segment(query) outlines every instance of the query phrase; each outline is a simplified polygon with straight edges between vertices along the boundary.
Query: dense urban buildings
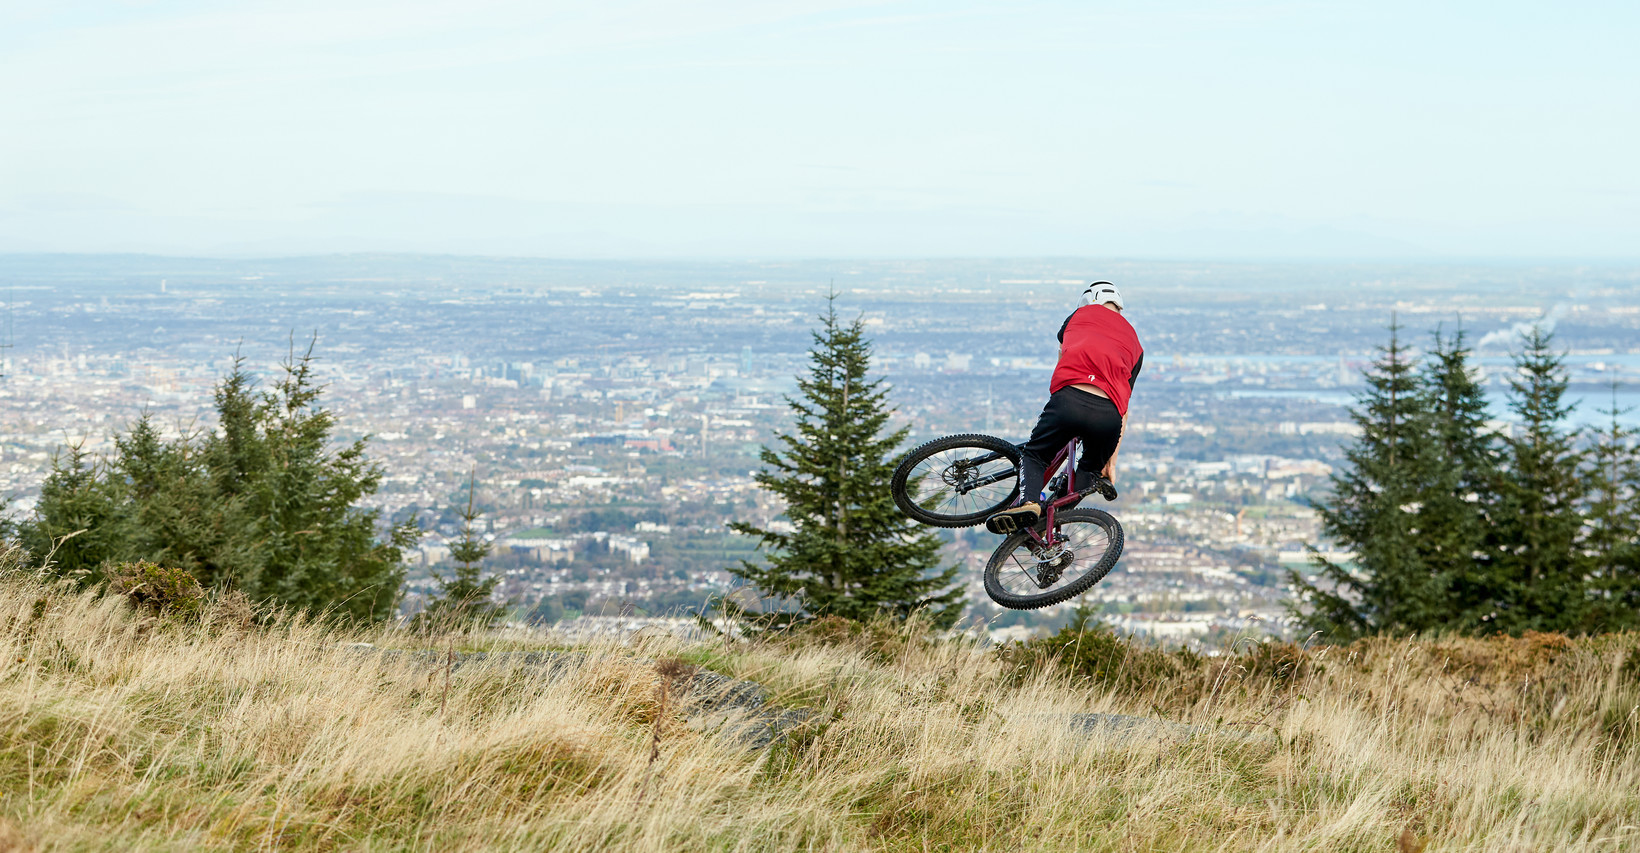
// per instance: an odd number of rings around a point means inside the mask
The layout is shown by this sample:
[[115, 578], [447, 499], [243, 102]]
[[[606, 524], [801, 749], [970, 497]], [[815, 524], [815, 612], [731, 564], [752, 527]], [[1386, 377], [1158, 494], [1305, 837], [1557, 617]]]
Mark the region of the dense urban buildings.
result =
[[[392, 519], [417, 518], [426, 532], [414, 556], [406, 607], [433, 589], [468, 476], [476, 475], [491, 559], [520, 615], [546, 622], [583, 614], [661, 614], [683, 610], [730, 586], [728, 567], [757, 553], [723, 525], [732, 519], [779, 525], [782, 508], [752, 482], [758, 450], [790, 421], [785, 403], [829, 291], [844, 317], [862, 316], [875, 341], [878, 369], [913, 443], [953, 431], [983, 431], [1022, 441], [1039, 411], [1055, 356], [1054, 334], [1086, 278], [1111, 278], [1123, 286], [1147, 353], [1121, 458], [1117, 513], [1129, 542], [1118, 569], [1084, 598], [1120, 628], [1177, 640], [1284, 629], [1285, 569], [1305, 566], [1309, 545], [1328, 550], [1308, 501], [1323, 493], [1353, 429], [1346, 409], [1393, 318], [1417, 347], [1437, 328], [1468, 333], [1497, 397], [1498, 428], [1507, 429], [1508, 352], [1522, 323], [1550, 321], [1568, 356], [1582, 420], [1633, 402], [1640, 377], [1640, 317], [1634, 268], [1162, 264], [1043, 261], [836, 262], [713, 264], [584, 263], [387, 256], [255, 261], [10, 256], [0, 259], [0, 299], [12, 322], [0, 358], [0, 492], [13, 516], [28, 513], [55, 452], [72, 443], [101, 452], [137, 413], [149, 410], [172, 432], [211, 428], [212, 387], [238, 357], [264, 378], [311, 344], [344, 440], [363, 435], [387, 474], [376, 500]], [[976, 528], [949, 533], [949, 558], [964, 567], [974, 614], [1001, 637], [1064, 620], [1065, 607], [1033, 615], [996, 610], [984, 597], [978, 573], [996, 538]]]

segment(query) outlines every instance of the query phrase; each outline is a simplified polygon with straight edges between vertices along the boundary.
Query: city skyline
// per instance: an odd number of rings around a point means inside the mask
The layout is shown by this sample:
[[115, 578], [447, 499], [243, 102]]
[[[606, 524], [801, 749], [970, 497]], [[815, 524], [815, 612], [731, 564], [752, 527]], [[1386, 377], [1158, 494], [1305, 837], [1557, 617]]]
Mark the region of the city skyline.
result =
[[[435, 589], [431, 573], [447, 556], [468, 476], [476, 476], [494, 555], [486, 563], [523, 608], [546, 620], [607, 607], [663, 613], [728, 588], [726, 568], [755, 555], [748, 540], [724, 532], [726, 520], [776, 524], [783, 507], [755, 483], [759, 449], [792, 423], [781, 396], [793, 393], [827, 292], [837, 292], [839, 313], [863, 320], [908, 446], [939, 435], [977, 431], [1022, 441], [1045, 397], [1059, 322], [1075, 301], [1077, 274], [1095, 266], [1122, 280], [1147, 356], [1122, 457], [1120, 514], [1131, 546], [1114, 575], [1084, 599], [1121, 627], [1179, 641], [1213, 630], [1279, 624], [1287, 568], [1307, 566], [1304, 544], [1324, 545], [1310, 501], [1323, 494], [1355, 429], [1347, 413], [1393, 313], [1415, 353], [1459, 320], [1482, 348], [1476, 360], [1500, 430], [1507, 430], [1508, 353], [1533, 322], [1554, 321], [1582, 424], [1599, 426], [1614, 382], [1621, 384], [1619, 408], [1640, 401], [1640, 308], [1632, 303], [1635, 268], [1092, 263], [1067, 259], [770, 263], [591, 263], [383, 256], [251, 261], [0, 257], [0, 293], [13, 287], [20, 335], [0, 392], [0, 495], [11, 518], [27, 517], [65, 446], [103, 455], [143, 411], [168, 438], [215, 426], [211, 392], [239, 355], [261, 388], [276, 382], [282, 361], [316, 334], [317, 374], [342, 442], [371, 435], [368, 454], [384, 466], [383, 488], [368, 503], [396, 520], [418, 519], [426, 533], [410, 554], [412, 597]], [[970, 585], [994, 543], [970, 530], [950, 537], [944, 553]], [[970, 600], [1004, 637], [1063, 619], [1063, 609], [1032, 615], [994, 614], [976, 586]]]

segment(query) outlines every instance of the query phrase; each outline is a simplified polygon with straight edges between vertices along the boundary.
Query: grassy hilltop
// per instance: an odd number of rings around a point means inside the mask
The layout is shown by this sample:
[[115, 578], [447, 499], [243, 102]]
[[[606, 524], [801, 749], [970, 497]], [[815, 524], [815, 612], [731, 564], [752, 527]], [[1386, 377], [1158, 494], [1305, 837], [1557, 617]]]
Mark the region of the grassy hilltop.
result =
[[[0, 739], [0, 849], [673, 850], [1620, 850], [1640, 846], [1640, 634], [1571, 641], [1553, 634], [1487, 641], [1370, 641], [1314, 653], [1273, 645], [1222, 658], [1196, 658], [1127, 647], [1098, 632], [1004, 655], [958, 641], [919, 641], [887, 629], [827, 624], [800, 637], [738, 645], [648, 640], [636, 648], [589, 649], [584, 664], [553, 681], [516, 662], [463, 666], [447, 681], [441, 666], [349, 648], [356, 641], [408, 647], [408, 639], [383, 632], [346, 634], [291, 620], [256, 628], [228, 602], [185, 624], [137, 614], [121, 597], [54, 591], [11, 572], [0, 585]], [[812, 719], [770, 750], [754, 751], [682, 721], [675, 698], [661, 714], [656, 661], [674, 658], [768, 686], [776, 703], [813, 710]], [[1064, 721], [1090, 710], [1152, 716], [1195, 727], [1077, 731]], [[467, 637], [466, 648], [502, 641]]]

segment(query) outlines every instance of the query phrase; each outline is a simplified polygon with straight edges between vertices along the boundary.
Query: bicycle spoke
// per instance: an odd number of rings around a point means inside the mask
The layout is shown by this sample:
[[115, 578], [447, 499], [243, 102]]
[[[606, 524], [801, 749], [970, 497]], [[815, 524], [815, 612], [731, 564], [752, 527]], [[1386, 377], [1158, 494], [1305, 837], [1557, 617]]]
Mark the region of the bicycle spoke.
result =
[[903, 513], [916, 521], [938, 527], [966, 527], [982, 522], [992, 514], [1008, 506], [1018, 491], [1019, 476], [1017, 448], [1005, 441], [993, 436], [970, 434], [939, 438], [913, 450], [897, 467], [890, 484], [895, 503]]
[[1033, 552], [1034, 542], [1023, 541], [1013, 549], [997, 578], [1003, 588], [1016, 596], [1035, 596], [1072, 583], [1094, 569], [1104, 557], [1111, 545], [1110, 537], [1102, 527], [1091, 523], [1069, 523], [1058, 527], [1059, 540], [1049, 553], [1055, 553], [1061, 548], [1072, 552], [1072, 559], [1060, 569], [1060, 575], [1044, 588], [1039, 582], [1044, 568], [1037, 553]]
[[1010, 555], [1012, 561], [1016, 567], [1018, 573], [1024, 576], [1031, 584], [1039, 586], [1038, 577], [1032, 573], [1030, 564], [1020, 561], [1017, 549], [1015, 553]]
[[1035, 594], [1042, 592], [1037, 577], [1031, 570], [1035, 565], [1035, 558], [1027, 548], [1021, 547], [1016, 549], [1008, 556], [1013, 568], [1000, 573], [999, 578], [1004, 588], [1017, 595]]
[[[925, 510], [945, 515], [965, 515], [983, 511], [1007, 499], [1016, 487], [1018, 473], [1012, 461], [995, 453], [978, 454], [970, 450], [958, 450], [934, 454], [916, 465], [907, 479], [907, 492], [912, 501]], [[977, 486], [963, 487], [976, 482]]]

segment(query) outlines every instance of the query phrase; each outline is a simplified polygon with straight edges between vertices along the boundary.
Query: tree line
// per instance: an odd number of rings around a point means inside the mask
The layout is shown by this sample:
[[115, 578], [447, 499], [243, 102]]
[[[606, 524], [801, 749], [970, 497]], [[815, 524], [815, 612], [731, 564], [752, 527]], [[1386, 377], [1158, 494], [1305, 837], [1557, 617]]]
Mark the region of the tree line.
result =
[[[0, 537], [21, 543], [36, 568], [89, 586], [108, 582], [120, 567], [139, 563], [180, 570], [207, 589], [237, 590], [259, 603], [357, 621], [380, 621], [396, 616], [405, 577], [404, 554], [420, 537], [414, 520], [394, 524], [360, 502], [377, 491], [384, 471], [366, 456], [366, 439], [334, 447], [335, 419], [322, 405], [311, 345], [305, 355], [292, 354], [272, 387], [262, 390], [239, 358], [214, 390], [216, 425], [166, 439], [149, 414], [139, 416], [104, 458], [67, 446], [55, 458], [32, 516], [18, 524], [0, 520]], [[764, 559], [744, 562], [730, 570], [768, 596], [783, 600], [784, 620], [829, 615], [862, 620], [882, 615], [902, 619], [926, 609], [934, 625], [950, 626], [962, 612], [962, 589], [954, 584], [956, 567], [941, 565], [939, 537], [914, 526], [894, 509], [886, 484], [908, 429], [891, 430], [886, 388], [869, 377], [871, 350], [862, 321], [842, 322], [831, 303], [815, 334], [810, 368], [790, 400], [796, 428], [776, 437], [779, 449], [764, 449], [758, 483], [786, 500], [794, 531], [780, 532], [742, 523], [731, 525], [765, 550]], [[453, 507], [462, 532], [451, 544], [454, 573], [437, 577], [442, 593], [413, 621], [418, 627], [494, 621], [508, 609], [495, 601], [500, 577], [480, 569], [490, 550], [477, 534], [476, 480], [469, 480], [464, 509]], [[592, 529], [649, 518], [615, 508], [585, 512], [579, 523]]]
[[414, 523], [386, 525], [376, 511], [358, 505], [381, 484], [382, 467], [366, 457], [364, 439], [333, 448], [334, 416], [319, 404], [323, 389], [315, 381], [312, 347], [303, 355], [292, 354], [272, 387], [261, 391], [239, 357], [214, 391], [217, 426], [166, 439], [146, 412], [120, 436], [108, 457], [94, 457], [79, 446], [65, 447], [54, 460], [32, 516], [7, 532], [25, 548], [38, 568], [90, 585], [103, 582], [116, 565], [145, 561], [184, 570], [206, 588], [236, 589], [255, 601], [367, 622], [384, 619], [395, 613], [404, 576], [403, 554], [419, 535]]
[[1409, 350], [1392, 320], [1389, 339], [1365, 377], [1367, 386], [1351, 413], [1362, 434], [1346, 451], [1348, 466], [1332, 478], [1333, 495], [1318, 506], [1323, 529], [1337, 544], [1354, 553], [1353, 566], [1333, 562], [1312, 549], [1315, 577], [1292, 571], [1295, 616], [1334, 642], [1377, 633], [1451, 632], [1485, 634], [1535, 631], [1594, 632], [1640, 627], [1640, 452], [1614, 401], [1606, 424], [1598, 429], [1579, 429], [1569, 421], [1575, 404], [1567, 399], [1569, 373], [1549, 331], [1537, 325], [1525, 333], [1511, 358], [1506, 429], [1490, 417], [1479, 367], [1463, 332], [1434, 333], [1432, 347], [1420, 357]]
[[[1325, 534], [1355, 556], [1345, 565], [1313, 553], [1315, 574], [1291, 573], [1294, 613], [1334, 642], [1365, 635], [1442, 631], [1467, 633], [1592, 632], [1640, 627], [1640, 449], [1614, 406], [1604, 427], [1584, 431], [1571, 425], [1567, 370], [1548, 330], [1532, 328], [1512, 357], [1507, 430], [1491, 420], [1478, 365], [1463, 333], [1436, 333], [1429, 351], [1414, 355], [1393, 324], [1352, 416], [1362, 430], [1319, 510]], [[320, 405], [311, 352], [290, 358], [272, 387], [260, 391], [240, 360], [215, 389], [216, 426], [165, 439], [147, 414], [137, 420], [104, 459], [70, 446], [55, 460], [32, 517], [0, 533], [23, 544], [39, 567], [86, 584], [102, 583], [112, 566], [141, 560], [182, 569], [207, 588], [238, 589], [256, 601], [365, 621], [386, 620], [397, 613], [405, 571], [403, 557], [420, 533], [413, 522], [393, 525], [360, 502], [378, 489], [383, 470], [365, 456], [365, 440], [334, 446], [334, 417]], [[731, 571], [777, 604], [768, 617], [784, 623], [828, 614], [858, 620], [926, 612], [935, 626], [951, 626], [964, 609], [954, 566], [942, 565], [939, 538], [895, 511], [886, 485], [906, 429], [891, 429], [887, 388], [870, 377], [871, 347], [861, 323], [839, 319], [833, 303], [819, 319], [808, 368], [789, 400], [794, 426], [763, 451], [759, 484], [784, 500], [791, 529], [733, 524], [765, 553]], [[489, 551], [476, 535], [476, 482], [470, 480], [454, 576], [440, 579], [444, 595], [420, 621], [497, 619], [496, 577], [485, 578], [478, 565]]]

